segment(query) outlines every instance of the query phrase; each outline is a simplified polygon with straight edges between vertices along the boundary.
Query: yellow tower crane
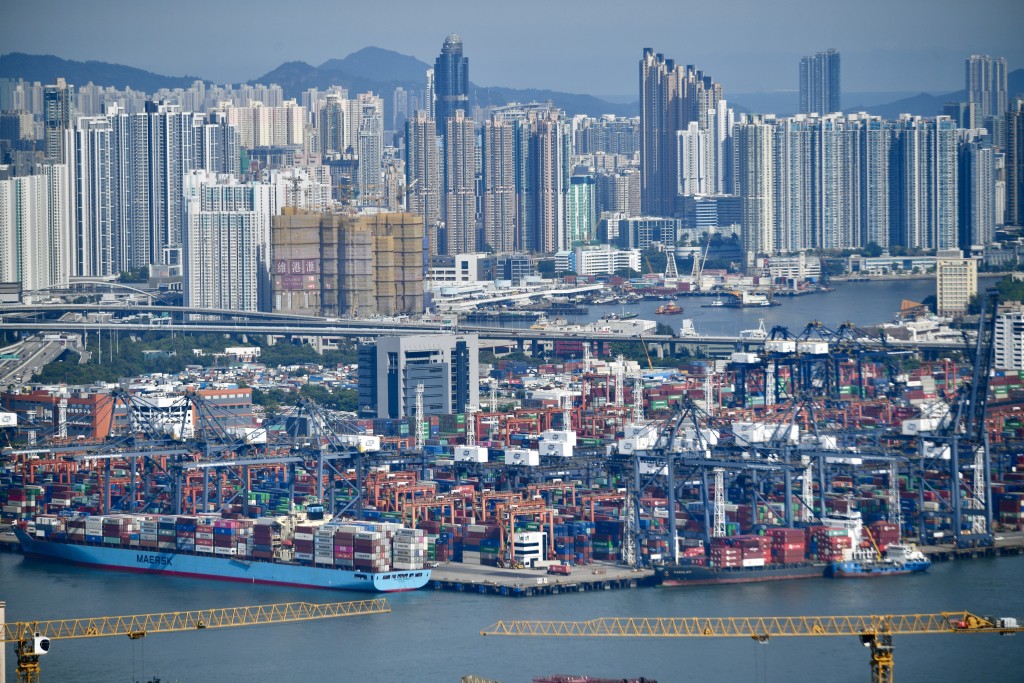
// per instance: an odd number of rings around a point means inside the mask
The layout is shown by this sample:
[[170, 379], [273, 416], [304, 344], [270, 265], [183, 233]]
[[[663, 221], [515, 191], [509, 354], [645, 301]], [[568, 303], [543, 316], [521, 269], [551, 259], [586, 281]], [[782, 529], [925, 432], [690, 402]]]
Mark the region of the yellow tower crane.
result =
[[112, 636], [126, 636], [134, 641], [149, 634], [232, 627], [285, 623], [339, 617], [387, 613], [391, 611], [386, 599], [378, 599], [320, 604], [300, 602], [135, 615], [0, 623], [0, 633], [3, 643], [16, 642], [18, 679], [20, 683], [39, 683], [39, 658], [48, 652], [52, 640]]
[[619, 618], [600, 618], [587, 621], [499, 621], [481, 631], [481, 635], [565, 637], [749, 637], [763, 643], [773, 637], [796, 636], [858, 636], [862, 644], [871, 649], [872, 683], [891, 683], [893, 679], [893, 653], [892, 636], [906, 634], [985, 633], [1011, 635], [1024, 630], [1013, 618], [996, 619], [977, 616], [967, 612], [943, 612], [931, 614], [844, 616], [747, 617]]

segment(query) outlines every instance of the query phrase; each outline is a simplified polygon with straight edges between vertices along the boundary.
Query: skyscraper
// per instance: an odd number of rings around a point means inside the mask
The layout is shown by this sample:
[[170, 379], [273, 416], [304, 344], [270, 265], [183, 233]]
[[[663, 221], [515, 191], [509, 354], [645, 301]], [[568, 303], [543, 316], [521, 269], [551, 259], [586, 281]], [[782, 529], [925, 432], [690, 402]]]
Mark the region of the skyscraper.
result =
[[749, 255], [773, 254], [774, 248], [773, 219], [774, 215], [773, 194], [774, 177], [773, 156], [774, 127], [759, 117], [736, 123], [734, 135], [734, 143], [736, 151], [736, 188], [741, 197], [742, 244], [744, 252]]
[[444, 41], [441, 53], [435, 61], [433, 80], [435, 92], [435, 117], [438, 135], [445, 135], [446, 120], [459, 111], [469, 114], [468, 103], [469, 80], [468, 73], [468, 58], [464, 57], [461, 38], [455, 34], [450, 34]]
[[493, 117], [484, 124], [481, 149], [483, 184], [483, 225], [485, 242], [496, 253], [510, 253], [516, 249], [517, 225], [516, 161], [514, 145], [515, 139], [515, 122]]
[[893, 233], [897, 244], [911, 248], [949, 250], [956, 249], [959, 242], [957, 219], [958, 210], [957, 165], [958, 146], [956, 125], [949, 117], [941, 116], [930, 120], [904, 115], [896, 125], [894, 157], [897, 161], [894, 171], [896, 175], [896, 186], [892, 188], [900, 199], [899, 212], [893, 214]]
[[184, 259], [185, 305], [191, 308], [217, 308], [244, 311], [270, 310], [270, 265], [269, 261], [272, 217], [280, 212], [285, 200], [285, 183], [240, 183], [231, 176], [221, 176], [201, 170], [190, 172], [185, 180], [187, 220], [184, 238]]
[[989, 116], [1002, 116], [1007, 110], [1007, 70], [1005, 58], [994, 58], [987, 55], [972, 55], [965, 60], [965, 84], [969, 104], [975, 105], [977, 120], [982, 125]]
[[595, 197], [595, 190], [596, 184], [593, 174], [579, 174], [571, 176], [567, 194], [566, 225], [566, 248], [578, 243], [590, 243], [596, 236], [597, 219]]
[[72, 213], [67, 192], [66, 165], [57, 163], [40, 164], [34, 175], [10, 177], [7, 166], [0, 171], [0, 282], [20, 282], [24, 291], [31, 292], [55, 285], [67, 285], [70, 267], [68, 250], [69, 218]]
[[812, 113], [827, 114], [841, 111], [840, 53], [835, 48], [810, 56], [805, 56], [800, 60], [799, 77], [800, 91], [799, 112], [807, 114]]
[[356, 179], [356, 186], [359, 203], [363, 206], [378, 206], [383, 198], [383, 167], [384, 141], [383, 108], [373, 101], [360, 99], [359, 113], [360, 121], [356, 145], [358, 158], [358, 167]]
[[645, 48], [640, 64], [640, 120], [641, 194], [642, 212], [648, 215], [673, 216], [678, 179], [678, 131], [686, 129], [691, 122], [697, 122], [702, 130], [710, 125], [710, 113], [723, 97], [722, 87], [693, 66], [677, 66], [674, 61], [655, 54], [651, 48]]
[[425, 111], [419, 110], [406, 123], [405, 167], [406, 177], [407, 205], [406, 210], [422, 217], [430, 255], [437, 255], [439, 247], [437, 227], [441, 217], [441, 199], [442, 185], [438, 144], [435, 121]]
[[444, 220], [446, 231], [445, 254], [471, 253], [477, 251], [476, 216], [476, 184], [475, 180], [476, 162], [474, 122], [461, 110], [455, 110], [454, 114], [446, 120], [444, 180]]
[[117, 178], [112, 161], [114, 150], [113, 140], [114, 132], [109, 117], [78, 117], [75, 128], [71, 133], [67, 151], [71, 192], [77, 209], [71, 221], [74, 248], [72, 268], [75, 275], [90, 277], [110, 276], [128, 270], [124, 244], [117, 237], [117, 216], [115, 209]]
[[980, 140], [980, 131], [960, 131], [961, 136], [959, 148], [958, 209], [959, 243], [958, 248], [970, 255], [972, 246], [988, 244], [994, 240], [995, 228], [996, 187], [995, 182], [996, 175], [995, 154], [992, 146]]
[[530, 146], [531, 153], [528, 184], [535, 200], [531, 203], [533, 214], [531, 223], [533, 228], [532, 247], [534, 251], [550, 254], [567, 247], [565, 228], [565, 201], [569, 183], [569, 137], [566, 124], [562, 121], [558, 112], [552, 112], [546, 116], [536, 118]]
[[74, 87], [67, 84], [63, 78], [58, 78], [55, 84], [45, 86], [43, 93], [44, 151], [47, 158], [59, 162], [63, 160], [64, 138], [65, 131], [71, 129], [74, 119]]
[[1006, 134], [1007, 139], [1006, 148], [1006, 206], [1005, 225], [1024, 226], [1024, 98], [1018, 98], [1006, 115]]

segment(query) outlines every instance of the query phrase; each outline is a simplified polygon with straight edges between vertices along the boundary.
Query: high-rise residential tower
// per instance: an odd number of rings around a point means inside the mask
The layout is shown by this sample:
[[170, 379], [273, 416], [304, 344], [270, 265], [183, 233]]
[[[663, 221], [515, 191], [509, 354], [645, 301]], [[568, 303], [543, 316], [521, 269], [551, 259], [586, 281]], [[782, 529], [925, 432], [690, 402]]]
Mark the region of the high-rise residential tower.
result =
[[697, 122], [700, 129], [709, 128], [711, 112], [723, 97], [722, 87], [693, 66], [677, 66], [674, 61], [655, 54], [651, 48], [645, 48], [640, 64], [640, 130], [641, 198], [643, 214], [671, 217], [674, 213], [676, 192], [678, 187], [678, 131], [686, 129], [691, 122]]
[[443, 44], [441, 53], [435, 61], [433, 79], [435, 94], [435, 117], [438, 135], [445, 135], [446, 120], [459, 111], [469, 114], [468, 101], [469, 82], [468, 71], [468, 58], [463, 56], [463, 45], [460, 37], [453, 33], [446, 38]]
[[444, 254], [472, 253], [477, 251], [476, 216], [476, 158], [474, 121], [459, 109], [446, 121], [444, 177], [444, 220], [446, 231]]
[[1018, 98], [1006, 115], [1006, 131], [1007, 135], [1005, 164], [1006, 172], [1006, 206], [1005, 225], [1024, 226], [1024, 98]]
[[841, 111], [840, 53], [835, 48], [810, 56], [805, 56], [800, 60], [799, 75], [800, 93], [799, 112], [807, 114], [812, 113], [827, 114]]
[[441, 216], [441, 204], [442, 178], [435, 122], [426, 111], [419, 110], [406, 122], [405, 169], [406, 175], [407, 211], [421, 216], [430, 254], [437, 255], [439, 246], [437, 229]]
[[1007, 68], [1005, 58], [994, 58], [987, 55], [972, 55], [965, 60], [965, 84], [969, 104], [975, 105], [977, 121], [983, 124], [988, 117], [1004, 115], [1008, 108], [1007, 89]]
[[481, 156], [483, 189], [483, 227], [485, 243], [496, 253], [511, 253], [516, 249], [517, 221], [516, 164], [515, 144], [516, 122], [506, 120], [496, 116], [487, 121], [483, 128]]
[[71, 129], [75, 117], [74, 104], [74, 87], [67, 84], [63, 78], [58, 78], [55, 84], [45, 86], [43, 90], [44, 150], [46, 157], [59, 163], [64, 159], [64, 153], [65, 131]]
[[755, 256], [774, 253], [774, 239], [773, 222], [774, 212], [774, 126], [759, 117], [752, 117], [748, 120], [737, 123], [734, 132], [734, 144], [736, 152], [736, 189], [741, 198], [741, 218], [743, 251], [747, 254]]

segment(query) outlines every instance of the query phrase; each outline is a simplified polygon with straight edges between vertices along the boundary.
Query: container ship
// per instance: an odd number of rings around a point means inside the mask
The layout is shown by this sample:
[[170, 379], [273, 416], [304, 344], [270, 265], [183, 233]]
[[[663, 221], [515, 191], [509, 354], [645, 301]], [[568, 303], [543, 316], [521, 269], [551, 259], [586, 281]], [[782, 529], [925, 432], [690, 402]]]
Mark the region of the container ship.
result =
[[[807, 529], [769, 528], [764, 535], [743, 535], [711, 539], [710, 553], [706, 556], [702, 547], [687, 548], [678, 562], [655, 567], [656, 580], [663, 586], [672, 587], [692, 585], [727, 584], [815, 578], [823, 577], [829, 563], [819, 560], [830, 551], [828, 542], [823, 540], [821, 530], [826, 527], [814, 527]], [[811, 553], [807, 554], [809, 537]]]
[[753, 567], [715, 567], [680, 563], [656, 567], [656, 580], [662, 585], [668, 587], [677, 587], [691, 585], [703, 585], [745, 583], [822, 577], [828, 565], [820, 563], [805, 562], [783, 564], [769, 564]]
[[26, 556], [109, 569], [208, 579], [326, 589], [386, 592], [415, 590], [426, 585], [432, 573], [425, 563], [427, 540], [422, 530], [405, 528], [398, 524], [336, 520], [313, 520], [301, 515], [254, 519], [223, 519], [212, 516], [123, 515], [66, 518], [48, 514], [12, 527]]

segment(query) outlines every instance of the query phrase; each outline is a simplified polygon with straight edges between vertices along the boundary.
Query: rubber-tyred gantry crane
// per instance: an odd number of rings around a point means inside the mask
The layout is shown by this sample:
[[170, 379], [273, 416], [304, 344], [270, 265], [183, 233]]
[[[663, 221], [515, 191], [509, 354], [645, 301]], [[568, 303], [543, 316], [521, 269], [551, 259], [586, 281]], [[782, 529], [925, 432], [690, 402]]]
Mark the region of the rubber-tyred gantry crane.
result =
[[748, 637], [763, 643], [773, 637], [808, 636], [857, 636], [863, 644], [871, 650], [872, 683], [891, 683], [893, 679], [893, 653], [892, 636], [907, 634], [977, 634], [984, 633], [1010, 635], [1024, 631], [1013, 618], [993, 619], [961, 611], [922, 614], [843, 616], [748, 617], [602, 618], [585, 621], [499, 621], [481, 631], [481, 635], [561, 637]]
[[[263, 605], [135, 615], [64, 619], [41, 621], [4, 622], [0, 609], [0, 632], [2, 643], [15, 642], [18, 659], [17, 671], [19, 683], [39, 683], [39, 658], [48, 652], [51, 640], [113, 636], [126, 636], [134, 641], [148, 634], [296, 622], [338, 617], [388, 613], [392, 610], [384, 598], [319, 604], [306, 602], [295, 602]], [[4, 672], [0, 668], [0, 680]]]

